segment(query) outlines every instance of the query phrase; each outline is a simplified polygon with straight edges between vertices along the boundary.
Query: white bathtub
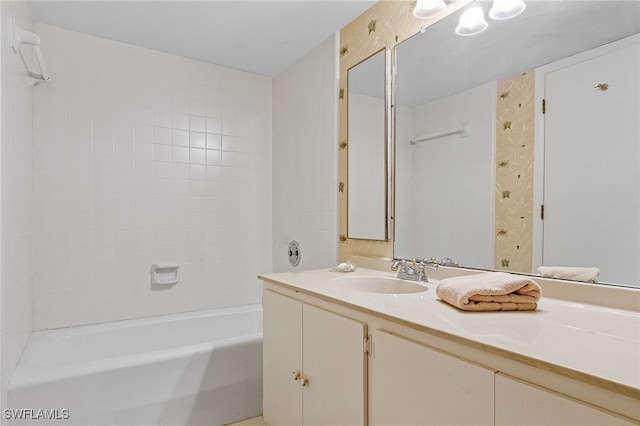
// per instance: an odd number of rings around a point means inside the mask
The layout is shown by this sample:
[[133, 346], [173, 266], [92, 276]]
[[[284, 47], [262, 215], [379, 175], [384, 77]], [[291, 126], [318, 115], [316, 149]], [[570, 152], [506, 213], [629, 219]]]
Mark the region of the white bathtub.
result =
[[[117, 425], [217, 425], [258, 415], [262, 412], [262, 312], [260, 304], [240, 307], [171, 315], [39, 332], [33, 334], [10, 380], [7, 409], [32, 409], [25, 416], [57, 416], [60, 420], [52, 421], [27, 419], [9, 424]], [[39, 408], [58, 411], [38, 412]]]

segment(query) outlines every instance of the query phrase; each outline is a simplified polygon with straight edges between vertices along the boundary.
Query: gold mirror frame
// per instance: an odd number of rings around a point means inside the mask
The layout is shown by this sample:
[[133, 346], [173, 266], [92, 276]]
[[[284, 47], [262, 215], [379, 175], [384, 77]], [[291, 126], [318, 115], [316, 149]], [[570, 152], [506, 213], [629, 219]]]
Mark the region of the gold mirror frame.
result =
[[393, 106], [387, 108], [388, 158], [389, 196], [388, 237], [385, 241], [356, 239], [350, 239], [347, 234], [348, 168], [348, 102], [347, 98], [348, 70], [380, 50], [387, 49], [387, 74], [385, 78], [389, 87], [387, 91], [393, 100], [392, 76], [394, 72], [394, 65], [388, 55], [392, 55], [396, 45], [453, 13], [474, 0], [457, 0], [450, 3], [445, 12], [434, 18], [422, 20], [414, 17], [412, 12], [416, 1], [381, 0], [366, 11], [340, 31], [339, 74], [340, 87], [339, 98], [339, 186], [339, 257], [342, 262], [354, 256], [389, 259], [393, 258], [395, 201], [395, 143], [394, 138], [395, 128]]

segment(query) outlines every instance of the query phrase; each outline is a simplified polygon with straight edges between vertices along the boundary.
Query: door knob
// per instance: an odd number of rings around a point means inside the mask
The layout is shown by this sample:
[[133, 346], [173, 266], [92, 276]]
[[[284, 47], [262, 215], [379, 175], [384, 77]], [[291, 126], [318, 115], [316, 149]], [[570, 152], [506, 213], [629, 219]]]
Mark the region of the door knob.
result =
[[299, 380], [301, 376], [299, 375], [301, 374], [295, 371], [292, 371], [293, 379], [294, 381], [298, 381]]
[[307, 386], [309, 382], [308, 379], [304, 378], [302, 378], [301, 377], [300, 382], [303, 387], [306, 387]]

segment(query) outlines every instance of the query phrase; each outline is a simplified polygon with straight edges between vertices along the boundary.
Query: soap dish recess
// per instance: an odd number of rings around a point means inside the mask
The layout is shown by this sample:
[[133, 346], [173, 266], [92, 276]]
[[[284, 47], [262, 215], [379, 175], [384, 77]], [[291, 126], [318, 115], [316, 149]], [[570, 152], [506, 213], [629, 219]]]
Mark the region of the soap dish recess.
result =
[[152, 264], [151, 267], [151, 283], [154, 284], [165, 285], [169, 285], [178, 283], [178, 273], [179, 265], [164, 265]]

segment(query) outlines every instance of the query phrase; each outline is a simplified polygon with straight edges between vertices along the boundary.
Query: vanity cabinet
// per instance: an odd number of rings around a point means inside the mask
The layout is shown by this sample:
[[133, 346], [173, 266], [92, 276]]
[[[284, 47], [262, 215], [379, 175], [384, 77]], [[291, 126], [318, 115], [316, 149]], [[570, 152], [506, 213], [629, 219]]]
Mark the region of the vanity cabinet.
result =
[[[640, 424], [637, 387], [601, 378], [579, 369], [566, 356], [567, 368], [538, 358], [536, 352], [553, 350], [543, 345], [558, 337], [553, 333], [560, 330], [567, 341], [577, 346], [592, 334], [572, 326], [579, 322], [585, 324], [595, 314], [612, 327], [627, 327], [624, 335], [632, 336], [634, 327], [621, 320], [636, 320], [637, 316], [596, 311], [550, 300], [539, 314], [467, 315], [446, 307], [426, 293], [414, 297], [390, 296], [346, 292], [326, 283], [336, 276], [323, 270], [304, 273], [286, 273], [261, 277], [266, 282], [263, 300], [264, 318], [264, 376], [263, 410], [265, 421], [272, 425], [473, 425], [623, 425]], [[545, 329], [539, 329], [531, 340], [502, 342], [501, 338], [511, 338], [511, 327], [533, 325], [544, 320]], [[457, 333], [464, 325], [462, 315], [478, 330], [496, 330], [497, 338], [479, 335], [477, 342]], [[618, 357], [631, 376], [635, 372], [634, 343], [624, 340], [620, 348], [629, 351], [627, 358]], [[615, 330], [604, 326], [599, 329], [613, 335]], [[619, 376], [620, 369], [607, 367]], [[556, 350], [556, 358], [564, 353]]]
[[494, 403], [493, 399], [494, 371], [454, 357], [419, 343], [378, 329], [373, 335], [373, 356], [369, 362], [369, 425], [458, 425], [463, 424], [494, 425]]
[[273, 425], [364, 425], [366, 421], [366, 354], [363, 349], [363, 342], [367, 335], [366, 325], [356, 321], [270, 291], [265, 291], [263, 298], [264, 334], [263, 353], [263, 400], [265, 421]]
[[495, 426], [536, 426], [540, 425], [553, 426], [584, 425], [630, 425], [634, 424], [558, 394], [500, 374], [495, 375]]

